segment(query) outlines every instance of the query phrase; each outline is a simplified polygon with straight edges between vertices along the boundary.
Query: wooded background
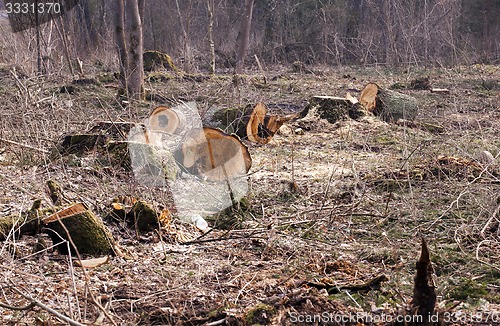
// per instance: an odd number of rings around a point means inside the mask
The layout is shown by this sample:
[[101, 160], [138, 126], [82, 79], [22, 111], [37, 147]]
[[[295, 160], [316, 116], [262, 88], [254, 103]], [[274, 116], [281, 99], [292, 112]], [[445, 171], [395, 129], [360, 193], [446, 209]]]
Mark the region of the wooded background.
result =
[[[498, 62], [500, 50], [498, 38], [500, 34], [500, 0], [281, 0], [255, 0], [247, 55], [246, 68], [255, 64], [254, 55], [265, 65], [284, 64], [299, 60], [306, 64], [431, 64], [448, 65], [484, 62]], [[170, 54], [179, 67], [191, 72], [209, 70], [210, 61], [209, 24], [212, 17], [217, 69], [235, 67], [241, 30], [240, 26], [245, 14], [245, 2], [237, 0], [144, 0], [144, 50], [159, 50]], [[97, 62], [111, 63], [117, 60], [113, 21], [117, 1], [83, 0], [71, 13], [63, 18], [66, 33], [69, 37], [70, 48], [74, 56]], [[0, 39], [0, 61], [22, 60], [19, 49], [13, 49], [11, 37], [22, 40], [26, 48], [33, 49], [33, 30], [14, 36], [5, 35], [5, 26]], [[61, 45], [53, 26], [46, 24], [43, 32], [45, 57], [56, 62], [61, 62]], [[208, 5], [213, 9], [213, 16], [209, 15]]]

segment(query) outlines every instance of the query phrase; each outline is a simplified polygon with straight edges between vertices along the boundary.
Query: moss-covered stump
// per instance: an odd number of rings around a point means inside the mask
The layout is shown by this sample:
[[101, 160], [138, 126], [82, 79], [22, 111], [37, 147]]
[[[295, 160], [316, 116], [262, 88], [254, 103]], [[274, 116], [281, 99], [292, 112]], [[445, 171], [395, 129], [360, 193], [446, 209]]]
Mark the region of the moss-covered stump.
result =
[[0, 217], [0, 241], [4, 241], [8, 237], [11, 232], [14, 232], [14, 236], [17, 238], [23, 233], [21, 229], [32, 230], [34, 234], [38, 227], [38, 218], [30, 220], [25, 217], [27, 216], [12, 215], [8, 215], [10, 216]]
[[22, 212], [21, 214], [12, 215], [0, 217], [0, 241], [6, 240], [8, 236], [13, 233], [13, 235], [17, 238], [22, 235], [34, 235], [40, 232], [40, 216], [52, 211], [50, 208], [42, 210], [40, 209], [41, 205], [41, 200], [37, 198], [34, 202], [30, 210]]
[[96, 134], [89, 134], [83, 133], [85, 134], [78, 134], [68, 135], [64, 137], [60, 145], [60, 152], [66, 154], [81, 154], [88, 151], [93, 149], [97, 146], [103, 146], [103, 139], [100, 135]]
[[48, 230], [48, 233], [54, 244], [61, 243], [58, 247], [60, 254], [69, 254], [66, 242], [61, 242], [63, 239], [69, 241], [72, 250], [77, 250], [80, 254], [99, 255], [103, 254], [108, 255], [114, 254], [114, 249], [115, 241], [111, 233], [99, 217], [89, 210], [81, 203], [78, 203], [61, 210], [47, 217], [42, 220]]
[[[137, 142], [129, 141], [126, 143], [127, 155], [124, 156], [130, 161], [124, 161], [124, 166], [128, 166], [129, 164], [134, 173], [136, 180], [142, 184], [153, 186], [160, 186], [164, 185], [166, 180], [175, 180], [180, 170], [174, 158], [173, 153], [165, 146], [151, 144], [139, 141]], [[118, 151], [117, 159], [123, 156], [123, 154], [119, 154], [126, 148], [122, 148], [122, 151]], [[113, 154], [118, 147], [112, 147], [111, 151]]]
[[310, 99], [308, 106], [306, 107], [307, 113], [306, 119], [314, 117], [327, 120], [330, 123], [334, 123], [338, 121], [345, 120], [348, 118], [357, 119], [368, 114], [369, 114], [360, 104], [356, 99], [350, 96], [345, 97], [321, 96], [315, 96]]
[[246, 325], [267, 325], [271, 323], [273, 317], [277, 312], [275, 307], [266, 304], [260, 303], [249, 309], [245, 315], [244, 319]]
[[139, 199], [134, 205], [131, 210], [127, 215], [127, 219], [130, 225], [133, 225], [136, 230], [140, 232], [145, 232], [150, 231], [159, 227], [159, 213], [155, 210], [144, 201]]
[[124, 141], [126, 138], [130, 130], [134, 124], [129, 122], [123, 122], [101, 121], [96, 124], [88, 131], [81, 133], [77, 133], [63, 136], [49, 156], [50, 159], [55, 159], [63, 155], [75, 154], [81, 156], [87, 153], [87, 152], [95, 150], [99, 152], [104, 152], [111, 141]]
[[174, 65], [172, 58], [168, 54], [158, 51], [145, 51], [143, 55], [144, 67], [144, 71], [152, 71], [159, 67], [162, 67], [171, 70], [176, 71], [180, 70]]
[[49, 193], [49, 197], [51, 198], [52, 203], [56, 206], [60, 206], [63, 198], [61, 186], [55, 181], [53, 180], [49, 180], [46, 182], [48, 189]]
[[247, 197], [242, 197], [240, 201], [225, 209], [216, 214], [207, 216], [205, 218], [206, 221], [209, 222], [212, 227], [217, 229], [226, 230], [241, 229], [245, 221], [251, 218], [251, 203]]

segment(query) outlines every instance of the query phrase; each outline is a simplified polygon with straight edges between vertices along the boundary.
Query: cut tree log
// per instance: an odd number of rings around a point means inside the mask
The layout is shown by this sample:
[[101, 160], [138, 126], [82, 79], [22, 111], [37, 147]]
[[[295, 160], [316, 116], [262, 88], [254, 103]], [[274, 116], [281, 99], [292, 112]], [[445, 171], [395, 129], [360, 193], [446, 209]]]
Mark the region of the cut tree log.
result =
[[246, 175], [251, 167], [252, 160], [247, 148], [236, 135], [230, 135], [225, 133], [218, 129], [205, 127], [189, 136], [177, 149], [174, 156], [183, 169], [193, 175], [204, 177], [212, 181], [220, 181], [240, 177]]
[[211, 113], [209, 112], [203, 121], [205, 126], [210, 127], [223, 129], [226, 133], [234, 133], [244, 140], [247, 139], [253, 143], [264, 144], [268, 143], [283, 124], [289, 121], [303, 117], [307, 112], [297, 110], [298, 107], [294, 107], [292, 111], [300, 111], [286, 114], [279, 114], [275, 113], [269, 114], [270, 109], [263, 103], [257, 103], [254, 107], [248, 106], [243, 109], [231, 109], [221, 110]]
[[149, 120], [149, 128], [153, 131], [161, 131], [172, 134], [175, 134], [181, 124], [181, 119], [176, 111], [169, 108], [162, 106], [158, 106], [160, 107], [155, 108], [151, 114]]
[[60, 140], [49, 156], [50, 159], [57, 159], [62, 155], [75, 154], [80, 156], [86, 154], [87, 152], [95, 150], [105, 152], [110, 141], [122, 141], [126, 139], [126, 136], [134, 125], [134, 123], [126, 122], [102, 121], [96, 124], [88, 132], [66, 135]]
[[102, 254], [107, 255], [113, 255], [114, 251], [115, 241], [110, 231], [104, 224], [101, 219], [81, 203], [76, 203], [49, 216], [42, 219], [54, 244], [60, 243], [58, 249], [61, 254], [68, 254], [68, 245], [64, 242], [61, 243], [62, 239], [70, 242], [70, 246], [72, 251], [76, 249], [81, 254], [98, 255]]
[[415, 98], [405, 94], [390, 90], [380, 88], [376, 83], [368, 83], [361, 93], [359, 101], [364, 107], [368, 111], [373, 113], [378, 116], [383, 120], [387, 122], [396, 121], [399, 119], [410, 120], [414, 120], [417, 114], [418, 108], [417, 102]]

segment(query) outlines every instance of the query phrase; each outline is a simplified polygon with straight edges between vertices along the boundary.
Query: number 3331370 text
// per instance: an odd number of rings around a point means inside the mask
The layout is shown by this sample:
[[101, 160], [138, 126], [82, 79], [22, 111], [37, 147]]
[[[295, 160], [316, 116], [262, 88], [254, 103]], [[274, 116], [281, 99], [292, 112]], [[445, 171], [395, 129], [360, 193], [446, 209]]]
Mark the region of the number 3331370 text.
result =
[[7, 14], [61, 14], [61, 4], [57, 2], [32, 1], [34, 2], [13, 2], [15, 3], [7, 2], [5, 4], [5, 9]]

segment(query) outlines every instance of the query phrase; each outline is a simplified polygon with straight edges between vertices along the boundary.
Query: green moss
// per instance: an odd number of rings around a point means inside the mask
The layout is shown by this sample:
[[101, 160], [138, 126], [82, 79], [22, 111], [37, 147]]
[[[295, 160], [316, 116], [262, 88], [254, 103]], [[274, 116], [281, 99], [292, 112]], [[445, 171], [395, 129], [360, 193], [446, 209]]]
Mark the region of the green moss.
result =
[[61, 187], [56, 181], [52, 180], [48, 180], [46, 184], [49, 190], [49, 194], [52, 201], [55, 206], [56, 204], [56, 206], [61, 204], [62, 196], [62, 189]]
[[487, 288], [486, 290], [486, 285], [475, 280], [468, 278], [460, 278], [453, 288], [448, 293], [448, 297], [453, 299], [460, 300], [471, 300], [469, 299], [475, 300], [480, 299], [488, 294]]
[[135, 226], [137, 230], [142, 231], [149, 231], [154, 229], [158, 227], [159, 223], [158, 218], [158, 213], [148, 205], [145, 201], [139, 200], [133, 206], [129, 216], [129, 222]]
[[[114, 254], [113, 246], [114, 242], [113, 237], [110, 232], [104, 224], [101, 219], [95, 216], [91, 211], [87, 210], [77, 214], [65, 218], [60, 221], [64, 224], [64, 228], [57, 220], [49, 224], [50, 230], [49, 235], [54, 243], [61, 243], [61, 237], [66, 240], [69, 240], [67, 230], [80, 254], [98, 255], [105, 254]], [[59, 252], [63, 254], [68, 254], [68, 247], [65, 241], [58, 248]]]
[[233, 133], [237, 128], [237, 126], [232, 125], [238, 122], [237, 121], [241, 115], [243, 111], [243, 110], [235, 108], [227, 108], [229, 109], [220, 110], [214, 113], [213, 118], [215, 120], [220, 122], [221, 124], [221, 129], [227, 130], [226, 131], [226, 132]]
[[245, 315], [244, 320], [246, 325], [267, 325], [271, 323], [272, 316], [276, 313], [276, 309], [272, 306], [260, 303], [250, 309]]
[[163, 72], [153, 71], [147, 75], [147, 81], [150, 82], [166, 82], [173, 79], [173, 76]]
[[99, 82], [104, 83], [111, 83], [116, 81], [116, 77], [114, 73], [103, 73], [99, 74], [95, 77], [97, 78]]
[[210, 216], [205, 217], [205, 220], [215, 228], [228, 230], [229, 229], [237, 229], [242, 227], [244, 221], [248, 219], [250, 212], [250, 203], [249, 198], [243, 197], [239, 202], [232, 206], [225, 209], [217, 214]]
[[168, 54], [158, 51], [145, 51], [143, 56], [144, 66], [144, 71], [151, 71], [158, 67], [163, 67], [175, 71], [179, 70], [174, 64], [172, 58]]
[[397, 82], [389, 86], [389, 89], [395, 90], [406, 89], [406, 85], [403, 83]]
[[388, 135], [380, 135], [376, 137], [375, 136], [374, 141], [375, 143], [383, 145], [392, 145], [397, 144], [397, 140], [394, 138]]

